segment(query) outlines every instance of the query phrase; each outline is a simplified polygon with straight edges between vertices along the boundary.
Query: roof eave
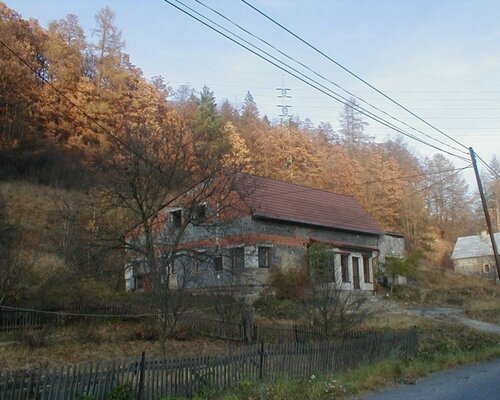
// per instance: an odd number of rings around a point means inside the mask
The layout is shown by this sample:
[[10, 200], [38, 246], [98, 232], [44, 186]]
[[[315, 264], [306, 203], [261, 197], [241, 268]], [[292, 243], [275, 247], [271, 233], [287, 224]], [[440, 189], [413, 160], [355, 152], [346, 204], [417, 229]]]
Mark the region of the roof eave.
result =
[[258, 219], [278, 222], [282, 222], [299, 225], [305, 226], [318, 227], [324, 228], [332, 230], [348, 232], [366, 234], [374, 236], [383, 236], [385, 231], [379, 230], [368, 230], [356, 229], [344, 227], [328, 225], [325, 225], [309, 222], [289, 219], [289, 218], [272, 217], [254, 212], [251, 217]]

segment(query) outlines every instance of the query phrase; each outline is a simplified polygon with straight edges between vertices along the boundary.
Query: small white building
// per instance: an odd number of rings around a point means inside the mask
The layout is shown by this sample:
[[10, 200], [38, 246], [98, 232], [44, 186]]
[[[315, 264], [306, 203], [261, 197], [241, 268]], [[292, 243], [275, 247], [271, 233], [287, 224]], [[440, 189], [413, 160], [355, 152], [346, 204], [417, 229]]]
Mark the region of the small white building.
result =
[[[455, 271], [467, 275], [473, 275], [488, 279], [495, 281], [498, 277], [490, 236], [485, 231], [478, 235], [458, 238], [451, 256]], [[494, 235], [497, 247], [500, 247], [500, 233], [495, 233]]]

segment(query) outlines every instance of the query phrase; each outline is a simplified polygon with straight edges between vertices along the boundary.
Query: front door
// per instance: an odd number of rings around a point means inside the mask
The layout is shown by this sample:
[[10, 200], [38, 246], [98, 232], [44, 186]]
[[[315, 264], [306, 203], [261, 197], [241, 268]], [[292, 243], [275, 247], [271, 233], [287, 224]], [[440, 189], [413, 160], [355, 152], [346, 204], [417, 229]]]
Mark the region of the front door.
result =
[[354, 289], [360, 289], [360, 282], [359, 263], [359, 258], [357, 257], [352, 257], [353, 277], [353, 283]]

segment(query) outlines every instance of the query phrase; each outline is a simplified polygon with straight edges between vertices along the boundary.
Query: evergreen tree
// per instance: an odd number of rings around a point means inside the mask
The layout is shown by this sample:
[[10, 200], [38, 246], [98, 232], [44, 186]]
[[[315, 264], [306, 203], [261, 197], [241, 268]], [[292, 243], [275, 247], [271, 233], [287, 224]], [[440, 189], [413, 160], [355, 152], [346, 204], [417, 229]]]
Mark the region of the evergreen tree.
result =
[[242, 108], [242, 112], [241, 114], [243, 119], [258, 119], [259, 117], [259, 112], [256, 104], [250, 91], [247, 91]]
[[199, 104], [193, 122], [192, 126], [195, 156], [201, 160], [205, 157], [207, 162], [211, 161], [214, 158], [221, 158], [229, 149], [229, 138], [227, 134], [224, 130], [224, 122], [221, 116], [217, 114], [215, 97], [213, 92], [205, 85], [200, 94]]

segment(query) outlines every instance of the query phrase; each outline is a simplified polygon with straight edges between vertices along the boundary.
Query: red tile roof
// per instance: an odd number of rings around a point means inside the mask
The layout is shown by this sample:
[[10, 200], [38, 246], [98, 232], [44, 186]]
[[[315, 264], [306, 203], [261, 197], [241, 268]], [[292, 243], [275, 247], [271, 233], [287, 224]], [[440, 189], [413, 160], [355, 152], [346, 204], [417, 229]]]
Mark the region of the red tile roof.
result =
[[382, 229], [354, 198], [347, 196], [267, 178], [244, 174], [240, 174], [237, 179], [238, 191], [242, 192], [243, 201], [251, 208], [254, 217], [298, 223], [358, 232], [368, 233], [380, 235], [384, 233]]

